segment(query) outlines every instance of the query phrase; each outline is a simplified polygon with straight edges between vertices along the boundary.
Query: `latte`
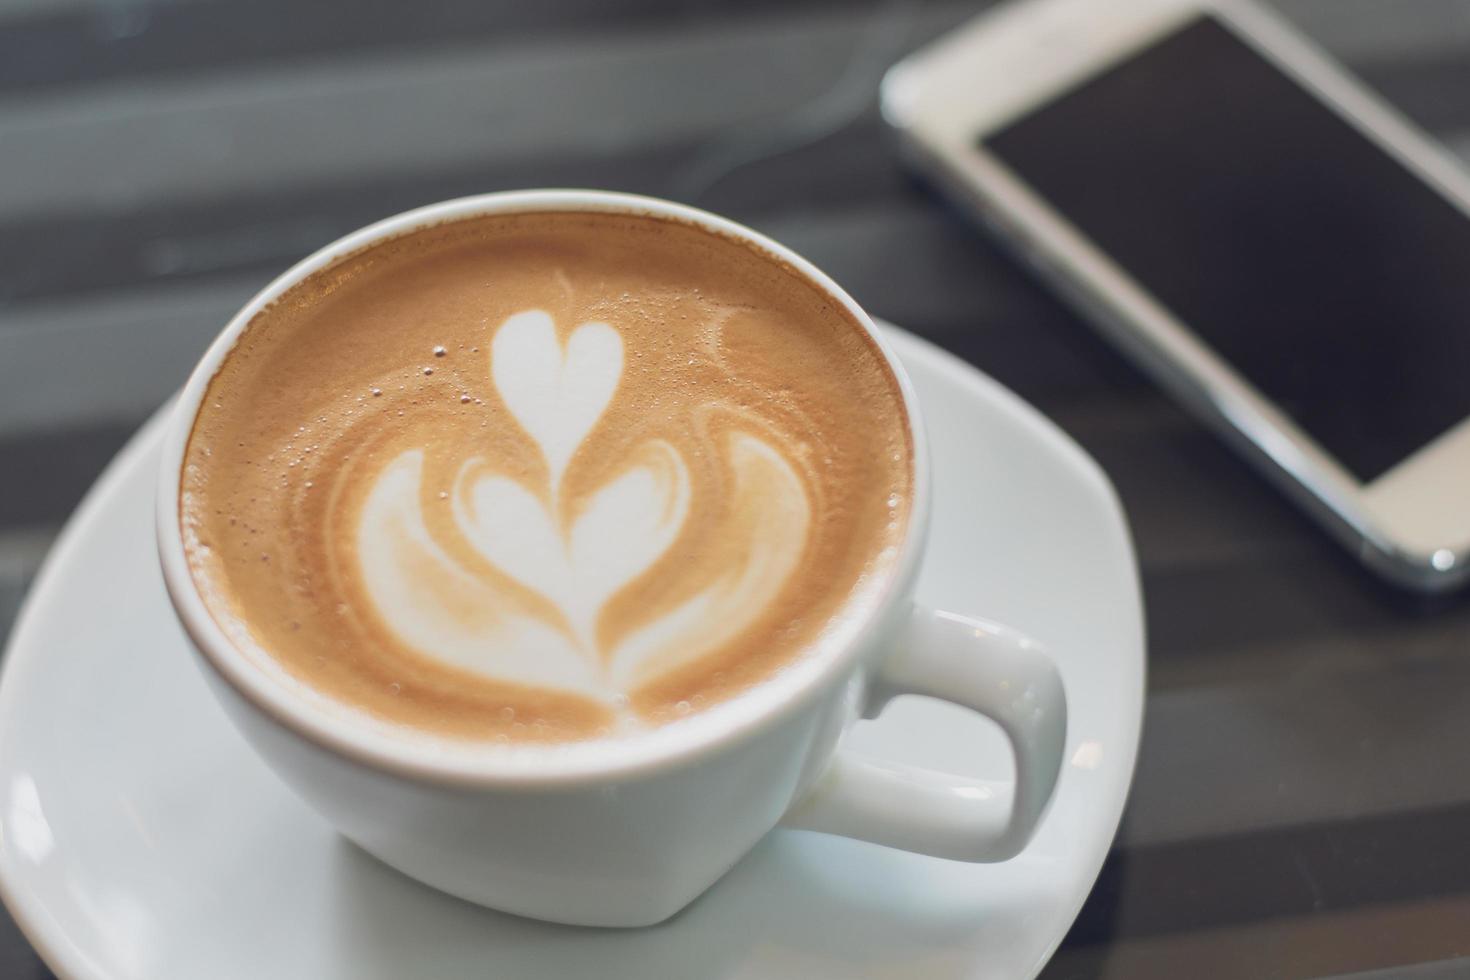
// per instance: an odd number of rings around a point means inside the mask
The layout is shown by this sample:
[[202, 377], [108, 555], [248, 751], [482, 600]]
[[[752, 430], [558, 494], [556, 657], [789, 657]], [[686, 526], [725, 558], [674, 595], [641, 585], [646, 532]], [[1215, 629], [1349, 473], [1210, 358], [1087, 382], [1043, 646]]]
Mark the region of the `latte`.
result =
[[261, 650], [318, 693], [393, 723], [451, 737], [549, 742], [617, 736], [670, 722], [750, 690], [803, 656], [836, 619], [859, 610], [887, 580], [908, 522], [914, 459], [899, 385], [863, 328], [798, 271], [749, 244], [668, 219], [634, 215], [549, 212], [487, 216], [439, 225], [372, 245], [308, 277], [255, 317], [210, 383], [187, 446], [179, 500], [189, 567], [211, 613], [234, 641]]

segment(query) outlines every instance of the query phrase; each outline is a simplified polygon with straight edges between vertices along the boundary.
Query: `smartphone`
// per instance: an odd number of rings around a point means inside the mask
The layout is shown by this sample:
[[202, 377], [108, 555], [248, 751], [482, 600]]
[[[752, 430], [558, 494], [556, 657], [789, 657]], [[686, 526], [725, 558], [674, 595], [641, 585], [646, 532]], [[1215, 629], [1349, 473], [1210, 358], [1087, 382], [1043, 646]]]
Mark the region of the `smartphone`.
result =
[[1401, 584], [1427, 591], [1444, 591], [1470, 580], [1470, 179], [1458, 162], [1268, 10], [1234, 0], [1016, 0], [990, 11], [892, 68], [882, 84], [882, 108], [909, 160], [993, 232], [1172, 394], [1209, 423], [1375, 570]]

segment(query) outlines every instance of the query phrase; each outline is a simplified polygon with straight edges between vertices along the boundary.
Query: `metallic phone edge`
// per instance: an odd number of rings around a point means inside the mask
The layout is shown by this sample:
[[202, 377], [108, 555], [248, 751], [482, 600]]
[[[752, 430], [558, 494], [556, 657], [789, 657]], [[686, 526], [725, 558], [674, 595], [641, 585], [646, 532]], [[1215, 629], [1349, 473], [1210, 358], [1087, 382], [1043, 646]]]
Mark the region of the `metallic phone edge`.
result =
[[[1012, 228], [1000, 208], [988, 200], [981, 189], [950, 170], [940, 155], [932, 153], [893, 112], [887, 98], [881, 99], [884, 120], [896, 135], [901, 157], [914, 169], [930, 178], [942, 195], [977, 218], [990, 235], [1185, 408], [1194, 417], [1216, 431], [1231, 448], [1309, 514], [1367, 567], [1400, 587], [1431, 594], [1450, 592], [1470, 581], [1470, 562], [1457, 561], [1447, 570], [1435, 567], [1430, 556], [1420, 556], [1398, 545], [1363, 514], [1339, 503], [1330, 480], [1304, 457], [1294, 470], [1283, 465], [1269, 447], [1283, 439], [1299, 450], [1307, 445], [1294, 432], [1269, 426], [1255, 417], [1235, 418], [1196, 375], [1160, 349], [1111, 302], [1080, 277], [1069, 275], [1064, 263], [1050, 261]], [[1233, 376], [1216, 383], [1243, 389]], [[904, 68], [902, 61], [890, 73]]]

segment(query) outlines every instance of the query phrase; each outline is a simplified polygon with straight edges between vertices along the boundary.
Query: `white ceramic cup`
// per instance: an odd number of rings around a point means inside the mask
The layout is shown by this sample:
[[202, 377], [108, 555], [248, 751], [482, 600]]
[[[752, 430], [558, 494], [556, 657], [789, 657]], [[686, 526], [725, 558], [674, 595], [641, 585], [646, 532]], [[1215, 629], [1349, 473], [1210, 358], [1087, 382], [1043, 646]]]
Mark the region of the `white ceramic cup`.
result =
[[[324, 247], [273, 281], [233, 318], [196, 367], [176, 405], [164, 448], [157, 500], [157, 536], [166, 588], [216, 695], [245, 738], [285, 782], [353, 842], [409, 876], [473, 902], [529, 917], [582, 925], [633, 926], [656, 923], [675, 913], [715, 882], [765, 834], [777, 825], [846, 836], [929, 855], [965, 861], [1005, 861], [1025, 847], [1045, 812], [1059, 772], [1066, 731], [1066, 702], [1058, 671], [1037, 645], [1006, 627], [919, 606], [911, 596], [925, 546], [930, 498], [928, 462], [918, 403], [904, 369], [864, 312], [840, 287], [802, 258], [764, 236], [708, 213], [654, 199], [592, 191], [527, 191], [484, 195], [441, 203], [386, 219]], [[754, 243], [802, 272], [854, 316], [877, 344], [899, 384], [913, 437], [915, 474], [908, 532], [883, 593], [864, 612], [836, 620], [821, 645], [772, 679], [723, 704], [637, 736], [553, 748], [464, 743], [414, 736], [336, 705], [297, 682], [268, 656], [232, 643], [206, 609], [187, 566], [180, 526], [179, 491], [184, 449], [207, 385], [253, 317], [283, 292], [346, 253], [423, 226], [470, 216], [527, 211], [632, 212], [671, 217]], [[863, 757], [841, 745], [843, 732], [859, 717], [872, 717], [897, 694], [924, 694], [966, 707], [997, 721], [1013, 748], [1016, 778], [1008, 784], [983, 781]]]

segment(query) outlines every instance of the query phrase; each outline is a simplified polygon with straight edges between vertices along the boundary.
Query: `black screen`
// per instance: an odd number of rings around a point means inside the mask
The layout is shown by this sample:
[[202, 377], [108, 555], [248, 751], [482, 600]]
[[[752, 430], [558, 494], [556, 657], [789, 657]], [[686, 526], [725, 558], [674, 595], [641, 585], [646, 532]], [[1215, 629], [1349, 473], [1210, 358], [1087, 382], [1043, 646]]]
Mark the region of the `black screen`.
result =
[[1215, 20], [1202, 18], [984, 139], [985, 146], [1362, 481], [1369, 482], [1470, 413], [1470, 221], [1461, 211]]

